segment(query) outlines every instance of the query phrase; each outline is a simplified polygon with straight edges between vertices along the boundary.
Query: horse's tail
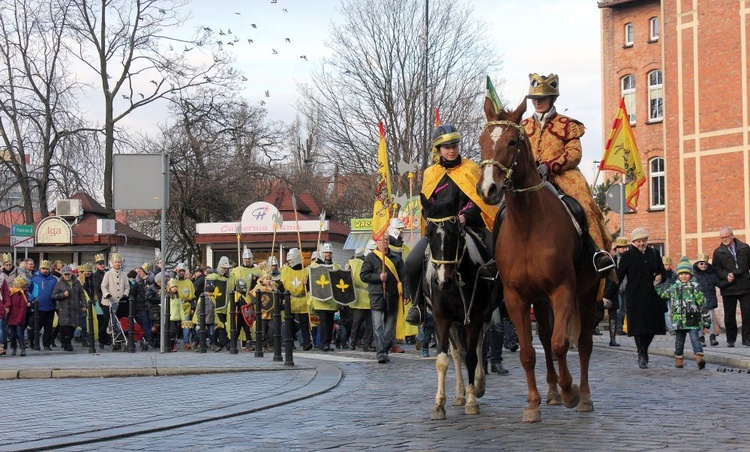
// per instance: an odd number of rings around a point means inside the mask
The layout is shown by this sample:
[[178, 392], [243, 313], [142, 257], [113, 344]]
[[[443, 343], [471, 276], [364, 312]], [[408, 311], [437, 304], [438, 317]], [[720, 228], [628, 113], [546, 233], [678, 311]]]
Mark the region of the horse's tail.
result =
[[573, 315], [571, 315], [567, 331], [569, 340], [574, 346], [578, 347], [578, 342], [581, 331], [581, 319], [582, 313], [580, 309], [580, 305], [578, 297], [574, 297]]

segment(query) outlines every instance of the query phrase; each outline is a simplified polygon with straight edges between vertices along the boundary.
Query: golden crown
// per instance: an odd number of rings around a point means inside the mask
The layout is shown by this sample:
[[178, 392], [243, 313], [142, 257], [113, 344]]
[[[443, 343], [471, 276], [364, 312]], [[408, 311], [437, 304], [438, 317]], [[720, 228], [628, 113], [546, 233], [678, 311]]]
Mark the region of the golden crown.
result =
[[697, 262], [708, 262], [709, 260], [709, 254], [707, 253], [699, 253], [697, 257]]
[[119, 253], [113, 253], [110, 257], [110, 261], [114, 263], [115, 262], [122, 262], [122, 259]]
[[105, 262], [105, 255], [101, 253], [94, 255], [94, 261], [97, 263], [101, 262]]
[[12, 255], [9, 253], [3, 253], [2, 257], [3, 261], [3, 263], [10, 262], [12, 262]]
[[618, 237], [617, 237], [615, 241], [615, 246], [618, 247], [628, 247], [628, 245], [629, 245], [626, 237], [622, 236]]
[[50, 261], [48, 260], [42, 260], [40, 263], [39, 268], [45, 268], [49, 269], [51, 265]]
[[537, 73], [529, 74], [530, 85], [528, 97], [532, 99], [536, 98], [540, 98], [548, 96], [559, 96], [559, 77], [555, 74], [550, 74], [546, 76], [541, 76]]

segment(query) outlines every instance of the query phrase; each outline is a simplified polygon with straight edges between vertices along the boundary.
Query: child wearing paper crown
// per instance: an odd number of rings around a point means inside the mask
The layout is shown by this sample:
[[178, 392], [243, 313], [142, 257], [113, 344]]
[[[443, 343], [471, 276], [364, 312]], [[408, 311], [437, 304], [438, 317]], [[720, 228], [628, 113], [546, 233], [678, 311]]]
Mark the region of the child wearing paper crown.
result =
[[653, 284], [660, 297], [669, 299], [670, 310], [675, 330], [675, 367], [680, 368], [684, 367], [683, 354], [686, 335], [689, 335], [696, 362], [701, 370], [705, 365], [703, 349], [699, 340], [700, 332], [703, 326], [703, 315], [707, 314], [705, 296], [697, 282], [693, 280], [693, 271], [691, 263], [686, 257], [682, 257], [677, 267], [677, 276], [678, 280], [666, 289], [659, 284], [662, 277], [658, 274]]

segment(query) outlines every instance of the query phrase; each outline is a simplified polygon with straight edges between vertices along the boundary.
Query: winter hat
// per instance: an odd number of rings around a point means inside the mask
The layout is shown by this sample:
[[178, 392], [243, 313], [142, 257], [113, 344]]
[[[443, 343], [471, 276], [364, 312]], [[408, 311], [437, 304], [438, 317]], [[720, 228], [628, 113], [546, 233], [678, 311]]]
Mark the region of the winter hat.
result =
[[647, 239], [648, 237], [648, 233], [645, 228], [636, 228], [632, 231], [631, 236], [631, 241], [635, 241], [641, 239]]
[[677, 266], [677, 273], [678, 275], [682, 273], [687, 273], [692, 275], [693, 273], [692, 266], [688, 258], [684, 256], [683, 256], [679, 262]]
[[169, 290], [173, 287], [177, 287], [178, 285], [178, 283], [176, 279], [173, 278], [168, 281], [168, 283], [166, 289]]
[[699, 253], [697, 258], [696, 262], [708, 262], [709, 258], [709, 255], [706, 253]]

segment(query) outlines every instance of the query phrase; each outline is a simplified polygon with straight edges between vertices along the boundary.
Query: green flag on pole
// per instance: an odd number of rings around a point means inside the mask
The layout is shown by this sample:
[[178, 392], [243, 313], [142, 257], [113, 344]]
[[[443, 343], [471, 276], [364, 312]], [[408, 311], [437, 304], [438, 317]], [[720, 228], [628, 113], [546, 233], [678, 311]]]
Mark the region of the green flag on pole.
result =
[[492, 83], [489, 74], [486, 78], [486, 97], [491, 100], [494, 106], [495, 113], [499, 113], [502, 109], [502, 103], [499, 98]]

